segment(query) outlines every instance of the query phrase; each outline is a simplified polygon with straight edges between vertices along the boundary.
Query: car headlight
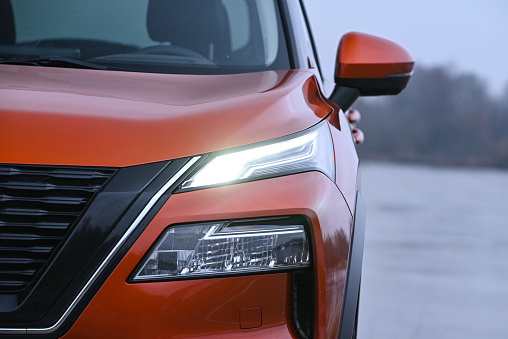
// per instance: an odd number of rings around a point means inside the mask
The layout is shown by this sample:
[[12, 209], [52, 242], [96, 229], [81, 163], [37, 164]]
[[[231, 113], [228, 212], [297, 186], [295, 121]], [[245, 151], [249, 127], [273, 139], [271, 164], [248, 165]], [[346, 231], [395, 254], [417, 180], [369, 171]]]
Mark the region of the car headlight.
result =
[[297, 216], [259, 219], [225, 221], [180, 225], [171, 226], [161, 235], [155, 245], [142, 262], [132, 278], [132, 282], [179, 279], [208, 276], [216, 276], [297, 269], [305, 268], [310, 266], [310, 255], [308, 243], [304, 227], [305, 218]]
[[329, 129], [327, 123], [321, 123], [313, 128], [263, 145], [226, 153], [218, 153], [200, 169], [181, 185], [181, 190], [189, 190], [250, 180], [259, 179], [313, 170], [321, 171], [334, 181], [334, 170], [335, 172], [333, 147]]
[[[218, 276], [273, 271], [281, 271], [306, 268], [310, 266], [310, 253], [305, 228], [305, 217], [292, 216], [290, 217], [272, 217], [263, 219], [229, 220], [170, 226], [164, 231], [132, 274], [131, 282], [180, 279], [208, 276]], [[323, 122], [307, 130], [285, 137], [247, 147], [214, 153], [182, 182], [178, 192], [267, 178], [308, 171], [320, 171], [333, 180], [335, 172], [333, 144], [327, 123]]]

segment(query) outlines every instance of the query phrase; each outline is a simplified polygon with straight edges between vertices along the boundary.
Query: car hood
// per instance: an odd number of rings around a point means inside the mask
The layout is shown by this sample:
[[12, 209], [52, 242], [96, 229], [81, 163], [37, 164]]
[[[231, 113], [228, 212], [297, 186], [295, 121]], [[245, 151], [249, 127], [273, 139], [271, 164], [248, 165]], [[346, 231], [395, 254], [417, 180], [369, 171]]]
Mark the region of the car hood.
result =
[[275, 138], [302, 130], [315, 124], [327, 115], [331, 109], [319, 96], [313, 73], [309, 71], [275, 71], [230, 75], [174, 75], [3, 65], [0, 68], [0, 162], [12, 163], [105, 166], [126, 166], [196, 155]]

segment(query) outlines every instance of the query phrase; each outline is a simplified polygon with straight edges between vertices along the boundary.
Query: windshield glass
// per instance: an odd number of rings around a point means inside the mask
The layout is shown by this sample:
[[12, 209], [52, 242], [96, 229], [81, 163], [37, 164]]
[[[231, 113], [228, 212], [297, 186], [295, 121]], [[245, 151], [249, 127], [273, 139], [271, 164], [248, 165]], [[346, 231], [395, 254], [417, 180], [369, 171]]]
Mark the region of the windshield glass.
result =
[[[111, 67], [113, 69], [148, 72], [207, 74], [236, 73], [289, 68], [289, 60], [278, 8], [275, 0], [91, 0], [82, 1], [61, 0], [0, 0], [0, 62], [31, 62], [41, 65], [63, 67], [73, 67], [72, 60]], [[56, 58], [65, 58], [66, 62], [50, 63]], [[37, 63], [43, 57], [46, 63]]]

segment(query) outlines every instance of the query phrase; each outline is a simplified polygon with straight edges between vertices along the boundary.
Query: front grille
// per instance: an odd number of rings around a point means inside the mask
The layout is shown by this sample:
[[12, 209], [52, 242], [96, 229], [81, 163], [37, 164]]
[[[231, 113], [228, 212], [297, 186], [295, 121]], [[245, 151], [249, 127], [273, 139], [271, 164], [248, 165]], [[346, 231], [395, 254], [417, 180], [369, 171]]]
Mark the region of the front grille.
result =
[[50, 258], [84, 210], [94, 195], [111, 176], [115, 170], [91, 168], [12, 165], [0, 164], [0, 292], [18, 292], [26, 288], [44, 268]]

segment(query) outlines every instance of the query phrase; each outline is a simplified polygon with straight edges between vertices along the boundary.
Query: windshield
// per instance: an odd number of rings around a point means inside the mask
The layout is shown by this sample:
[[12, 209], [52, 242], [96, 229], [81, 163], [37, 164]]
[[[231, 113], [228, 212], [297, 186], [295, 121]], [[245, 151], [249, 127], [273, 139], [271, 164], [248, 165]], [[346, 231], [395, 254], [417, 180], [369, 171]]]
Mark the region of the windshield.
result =
[[[0, 61], [5, 63], [30, 62], [40, 65], [62, 67], [73, 67], [72, 61], [84, 62], [123, 70], [149, 72], [207, 74], [236, 73], [290, 68], [289, 60], [278, 8], [275, 0], [91, 0], [82, 1], [62, 0], [0, 0]], [[51, 64], [57, 57], [60, 62]], [[46, 63], [36, 63], [44, 58]]]

